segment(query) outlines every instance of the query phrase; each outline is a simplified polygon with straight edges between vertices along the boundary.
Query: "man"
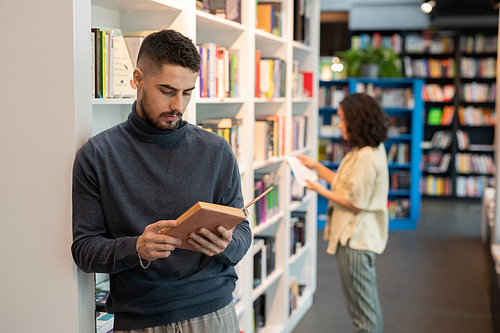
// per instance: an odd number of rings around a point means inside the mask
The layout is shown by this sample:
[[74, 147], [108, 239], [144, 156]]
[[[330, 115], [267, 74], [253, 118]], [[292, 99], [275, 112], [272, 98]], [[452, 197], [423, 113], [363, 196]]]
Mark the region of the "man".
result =
[[237, 276], [233, 267], [243, 258], [251, 243], [251, 231], [246, 220], [229, 231], [219, 225], [219, 236], [203, 228], [187, 240], [200, 252], [178, 249], [181, 240], [159, 233], [163, 229], [177, 225], [176, 219], [196, 202], [203, 201], [241, 208], [243, 203], [238, 165], [229, 144], [221, 137], [187, 123], [182, 118], [192, 95], [200, 66], [200, 55], [191, 40], [172, 30], [164, 30], [149, 35], [142, 43], [134, 73], [134, 81], [137, 87], [137, 100], [133, 105], [128, 120], [89, 139], [77, 153], [73, 169], [73, 235], [72, 254], [77, 265], [85, 272], [110, 274], [110, 295], [106, 304], [107, 311], [114, 314], [114, 332], [239, 332], [232, 296]]

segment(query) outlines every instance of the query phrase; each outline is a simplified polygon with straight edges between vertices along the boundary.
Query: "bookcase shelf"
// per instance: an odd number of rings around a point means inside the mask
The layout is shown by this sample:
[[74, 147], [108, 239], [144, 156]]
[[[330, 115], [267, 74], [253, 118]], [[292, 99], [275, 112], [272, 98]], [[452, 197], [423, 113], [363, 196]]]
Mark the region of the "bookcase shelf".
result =
[[[388, 139], [385, 144], [388, 155], [393, 145], [398, 149], [408, 149], [407, 160], [388, 163], [390, 179], [394, 177], [399, 179], [397, 188], [390, 188], [389, 197], [390, 216], [389, 225], [390, 229], [414, 229], [419, 218], [420, 213], [420, 197], [418, 185], [421, 175], [421, 171], [419, 167], [422, 150], [420, 146], [423, 133], [422, 119], [421, 115], [424, 107], [420, 92], [424, 81], [420, 79], [381, 79], [377, 80], [362, 78], [349, 78], [344, 80], [334, 81], [320, 81], [320, 103], [319, 112], [320, 116], [319, 133], [320, 141], [323, 140], [325, 147], [320, 144], [320, 151], [328, 151], [332, 150], [331, 155], [333, 160], [327, 156], [319, 156], [319, 160], [326, 166], [332, 169], [337, 169], [343, 156], [342, 152], [338, 156], [335, 144], [341, 149], [342, 140], [339, 133], [328, 135], [322, 133], [335, 131], [336, 124], [335, 120], [338, 104], [347, 93], [362, 92], [370, 92], [359, 90], [369, 86], [377, 89], [382, 89], [381, 95], [375, 96], [379, 101], [389, 117], [393, 119], [397, 128], [397, 133], [390, 130]], [[323, 198], [318, 198], [318, 213], [323, 217], [327, 204], [327, 200]], [[383, 95], [393, 93], [400, 89], [401, 98], [396, 102]], [[395, 216], [393, 212], [400, 210], [403, 204], [403, 213], [404, 219]], [[402, 179], [406, 179], [408, 189], [399, 188], [402, 184]], [[401, 96], [410, 96], [408, 101]]]
[[[434, 150], [440, 150], [442, 155], [441, 160], [448, 152], [451, 157], [446, 172], [440, 173], [424, 171], [424, 175], [421, 181], [422, 195], [430, 196], [465, 197], [481, 197], [484, 184], [478, 184], [485, 179], [478, 180], [471, 178], [464, 182], [462, 175], [455, 171], [455, 155], [460, 152], [457, 144], [456, 130], [461, 129], [469, 134], [470, 140], [474, 143], [481, 139], [474, 129], [461, 127], [456, 116], [459, 107], [471, 105], [478, 108], [486, 108], [495, 109], [493, 98], [489, 99], [489, 94], [481, 99], [473, 100], [480, 95], [476, 92], [472, 93], [469, 85], [476, 84], [494, 95], [496, 78], [497, 39], [498, 33], [497, 29], [431, 29], [423, 31], [396, 31], [391, 33], [398, 34], [401, 38], [401, 56], [403, 60], [402, 69], [407, 77], [422, 77], [427, 85], [434, 84], [438, 87], [453, 87], [455, 93], [446, 103], [430, 97], [425, 100], [424, 140], [430, 141], [436, 133], [445, 130], [451, 133], [452, 141], [448, 147], [444, 149], [439, 147], [424, 149], [423, 161], [427, 168], [426, 158]], [[427, 126], [427, 116], [431, 108], [442, 108], [448, 105], [453, 106], [455, 110], [451, 123], [439, 126]], [[371, 44], [376, 31], [353, 31], [350, 36], [363, 36], [352, 39], [355, 43], [362, 41], [366, 44]], [[482, 128], [482, 133], [492, 140], [488, 143], [493, 143], [494, 126]], [[467, 88], [470, 97], [465, 99]], [[467, 181], [471, 185], [464, 185]]]
[[[236, 268], [239, 276], [236, 308], [241, 331], [245, 333], [253, 332], [254, 321], [253, 308], [256, 299], [265, 295], [265, 310], [266, 324], [259, 332], [290, 333], [312, 304], [312, 298], [316, 288], [316, 242], [317, 194], [308, 190], [301, 201], [292, 201], [292, 174], [284, 158], [294, 153], [307, 154], [313, 159], [317, 158], [317, 149], [311, 149], [317, 138], [317, 87], [313, 87], [312, 97], [294, 96], [292, 89], [293, 62], [297, 63], [299, 71], [313, 73], [313, 82], [317, 81], [316, 70], [318, 65], [320, 0], [307, 1], [306, 12], [309, 22], [307, 43], [293, 40], [294, 18], [293, 2], [282, 0], [276, 2], [281, 3], [281, 37], [255, 28], [258, 1], [240, 0], [240, 23], [216, 16], [196, 9], [195, 1], [165, 0], [87, 0], [82, 2], [75, 14], [87, 18], [78, 20], [76, 43], [79, 51], [76, 56], [84, 93], [78, 92], [78, 99], [90, 107], [85, 117], [93, 121], [80, 126], [87, 126], [96, 134], [127, 119], [135, 98], [93, 98], [89, 92], [92, 81], [89, 74], [91, 61], [90, 30], [94, 26], [120, 29], [124, 34], [145, 35], [152, 31], [163, 29], [174, 29], [191, 38], [197, 46], [207, 43], [214, 43], [229, 50], [239, 50], [237, 69], [238, 92], [237, 97], [201, 98], [199, 79], [192, 99], [185, 114], [185, 120], [198, 126], [208, 119], [228, 118], [241, 120], [241, 157], [239, 163], [244, 200], [248, 203], [254, 196], [255, 182], [265, 174], [278, 174], [276, 187], [278, 210], [259, 225], [254, 225], [256, 210], [253, 206], [248, 217], [254, 237], [274, 237], [276, 242], [276, 267], [259, 287], [253, 289], [254, 260], [251, 248]], [[255, 96], [255, 50], [261, 51], [261, 58], [280, 58], [286, 63], [283, 96], [269, 98]], [[254, 159], [256, 118], [278, 116], [283, 122], [282, 152], [278, 155], [257, 163]], [[292, 214], [302, 214], [305, 222], [305, 243], [293, 256], [290, 252]], [[304, 144], [294, 148], [291, 142], [294, 131], [293, 117], [305, 117], [307, 121], [301, 131], [300, 137], [304, 138]], [[304, 291], [299, 297], [294, 311], [290, 314], [290, 282], [297, 281]], [[82, 318], [94, 317], [94, 310], [82, 308]], [[93, 288], [85, 280], [79, 288]]]

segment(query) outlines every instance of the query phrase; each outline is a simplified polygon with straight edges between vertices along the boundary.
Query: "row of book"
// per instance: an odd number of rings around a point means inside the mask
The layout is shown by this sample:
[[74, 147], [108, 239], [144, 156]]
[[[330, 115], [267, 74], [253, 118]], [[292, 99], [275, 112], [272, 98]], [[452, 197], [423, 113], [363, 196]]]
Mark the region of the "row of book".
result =
[[413, 59], [408, 56], [404, 56], [404, 61], [405, 77], [426, 78], [451, 78], [455, 77], [456, 73], [456, 69], [455, 62], [453, 58], [441, 59], [428, 58]]
[[257, 117], [254, 124], [254, 162], [261, 162], [269, 160], [276, 157], [284, 156], [285, 120], [284, 122], [285, 117], [277, 115], [275, 116]]
[[458, 173], [463, 174], [470, 174], [493, 175], [496, 170], [492, 155], [480, 154], [460, 153], [456, 153], [455, 158], [455, 168]]
[[253, 329], [253, 333], [257, 333], [261, 331], [265, 326], [267, 317], [266, 312], [266, 294], [261, 294], [253, 303], [253, 323], [252, 327]]
[[474, 102], [478, 103], [487, 102], [491, 103], [495, 102], [496, 98], [496, 83], [490, 84], [486, 83], [470, 82], [472, 83], [467, 83], [463, 85], [462, 95], [461, 97], [463, 101], [468, 102]]
[[134, 55], [133, 49], [129, 49], [126, 40], [129, 39], [131, 44], [139, 37], [124, 37], [120, 29], [97, 27], [92, 27], [91, 32], [92, 58], [91, 63], [92, 85], [92, 96], [95, 98], [134, 98], [136, 95], [135, 85], [133, 82], [133, 71], [135, 67], [135, 63], [136, 55]]
[[339, 116], [335, 113], [332, 113], [329, 118], [329, 122], [328, 124], [325, 118], [325, 115], [320, 113], [318, 116], [319, 124], [319, 135], [322, 136], [341, 137], [341, 133], [339, 128], [338, 127], [339, 122], [340, 120]]
[[388, 200], [388, 211], [389, 219], [400, 219], [407, 218], [409, 217], [410, 205], [410, 199], [406, 198], [402, 199]]
[[441, 131], [435, 131], [431, 139], [431, 141], [425, 141], [421, 143], [421, 148], [424, 149], [446, 149], [450, 147], [453, 141], [453, 132], [449, 130], [439, 130]]
[[432, 150], [422, 155], [422, 163], [423, 171], [431, 173], [444, 173], [448, 171], [449, 164], [451, 159], [451, 152], [444, 152], [440, 150]]
[[236, 22], [241, 23], [241, 0], [219, 0], [215, 1], [203, 0], [196, 0], [196, 9], [205, 12], [210, 13], [218, 17], [230, 20]]
[[279, 173], [273, 172], [263, 174], [255, 173], [254, 178], [254, 197], [257, 197], [273, 185], [273, 189], [266, 195], [253, 205], [255, 211], [253, 224], [256, 226], [266, 222], [271, 217], [276, 215], [280, 210], [279, 189], [280, 177]]
[[309, 71], [300, 71], [300, 63], [298, 60], [294, 60], [292, 64], [292, 97], [301, 98], [309, 98], [313, 96], [313, 73]]
[[375, 86], [373, 83], [369, 83], [365, 84], [361, 82], [356, 83], [355, 91], [358, 93], [365, 93], [376, 99], [383, 108], [408, 108], [412, 109], [415, 105], [415, 99], [413, 93], [413, 89], [409, 87], [405, 88], [384, 88], [379, 86]]
[[477, 107], [470, 105], [466, 107], [460, 106], [458, 109], [458, 113], [459, 121], [460, 125], [465, 126], [494, 126], [496, 123], [496, 114], [494, 110], [490, 108]]
[[349, 150], [349, 147], [345, 144], [341, 142], [333, 142], [330, 140], [320, 140], [319, 145], [319, 151], [318, 160], [328, 162], [338, 163], [342, 160]]
[[199, 73], [200, 95], [201, 98], [218, 98], [222, 99], [228, 97], [237, 97], [241, 95], [240, 89], [239, 67], [240, 54], [239, 50], [231, 50], [225, 47], [220, 46], [215, 43], [205, 43], [197, 47], [201, 57], [200, 69]]
[[402, 171], [398, 170], [391, 173], [389, 181], [389, 188], [394, 191], [403, 190], [410, 190], [411, 177], [411, 173], [408, 171]]
[[308, 144], [307, 137], [308, 132], [307, 131], [308, 121], [308, 117], [305, 115], [300, 115], [292, 117], [291, 147], [293, 152], [295, 151], [306, 148]]
[[455, 95], [455, 86], [452, 84], [441, 85], [433, 83], [427, 83], [422, 86], [422, 98], [424, 102], [452, 102]]
[[410, 146], [409, 144], [400, 142], [401, 143], [392, 143], [389, 149], [387, 159], [388, 163], [396, 163], [400, 164], [409, 163], [410, 161]]
[[298, 278], [294, 276], [290, 276], [289, 281], [289, 301], [290, 299], [289, 315], [291, 315], [298, 307], [298, 301], [305, 287], [305, 285], [301, 284], [299, 284]]
[[258, 2], [256, 9], [256, 16], [255, 27], [260, 30], [279, 36], [282, 36], [282, 21], [281, 2]]
[[274, 236], [268, 236], [264, 237], [256, 236], [253, 241], [252, 249], [253, 257], [253, 288], [255, 288], [262, 284], [272, 272], [274, 272], [276, 265], [276, 240]]
[[351, 47], [354, 49], [366, 49], [369, 47], [376, 48], [391, 49], [394, 53], [399, 54], [402, 52], [402, 36], [399, 34], [395, 34], [382, 36], [380, 33], [374, 33], [372, 36], [368, 34], [353, 35], [351, 38]]
[[483, 34], [479, 33], [474, 35], [461, 35], [459, 43], [460, 43], [460, 53], [497, 53], [497, 42], [498, 38], [497, 35], [487, 36]]
[[338, 108], [340, 103], [348, 94], [348, 85], [331, 85], [329, 86], [320, 86], [318, 92], [318, 106], [321, 108], [329, 107], [332, 108]]
[[297, 250], [306, 245], [306, 240], [306, 216], [305, 212], [293, 212], [291, 216], [290, 223], [290, 256], [296, 255]]
[[485, 58], [480, 58], [463, 57], [461, 60], [461, 64], [460, 69], [462, 78], [496, 78], [496, 58], [491, 57]]
[[458, 176], [456, 179], [456, 195], [459, 197], [482, 197], [485, 189], [488, 185], [490, 183], [494, 181], [494, 179], [490, 177], [482, 176]]
[[455, 111], [455, 106], [451, 105], [447, 105], [442, 107], [434, 106], [429, 108], [427, 114], [427, 124], [433, 126], [449, 126], [452, 122], [454, 117]]
[[411, 118], [409, 117], [389, 117], [389, 121], [388, 136], [391, 137], [396, 137], [402, 134], [406, 134], [410, 133], [411, 125]]
[[243, 132], [242, 125], [242, 119], [230, 118], [218, 118], [214, 119], [204, 119], [199, 126], [222, 137], [226, 139], [230, 145], [237, 159], [239, 165], [242, 165], [243, 161], [243, 152], [241, 146]]
[[261, 50], [255, 50], [255, 97], [259, 98], [274, 98], [285, 97], [286, 83], [286, 63], [284, 60], [277, 58], [261, 58]]
[[453, 53], [454, 49], [454, 39], [452, 34], [442, 31], [438, 35], [434, 32], [430, 31], [425, 31], [420, 34], [410, 34], [405, 37], [405, 52], [409, 54], [420, 54], [424, 53], [437, 54], [449, 54]]
[[436, 196], [451, 196], [453, 193], [453, 182], [452, 178], [448, 177], [437, 177], [433, 175], [428, 175], [420, 178], [420, 184], [419, 189], [421, 195]]
[[461, 129], [457, 129], [456, 132], [458, 148], [461, 150], [468, 150], [469, 148], [469, 139], [468, 135], [466, 131], [462, 131]]

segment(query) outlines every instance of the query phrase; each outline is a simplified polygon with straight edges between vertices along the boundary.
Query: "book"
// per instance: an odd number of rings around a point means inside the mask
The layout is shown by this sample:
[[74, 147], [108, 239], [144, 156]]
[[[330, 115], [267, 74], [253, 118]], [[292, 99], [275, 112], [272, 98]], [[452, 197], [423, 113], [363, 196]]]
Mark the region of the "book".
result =
[[286, 158], [286, 160], [292, 171], [298, 183], [303, 187], [307, 186], [307, 180], [314, 182], [318, 180], [318, 176], [315, 172], [311, 170], [301, 163], [299, 159], [295, 156], [291, 156]]
[[200, 201], [195, 204], [178, 218], [176, 227], [166, 228], [160, 233], [181, 239], [182, 243], [178, 248], [195, 251], [199, 251], [187, 241], [191, 232], [198, 233], [200, 228], [205, 228], [217, 235], [220, 235], [216, 228], [220, 225], [227, 229], [231, 229], [248, 217], [248, 213], [247, 208], [271, 191], [273, 187], [271, 187], [242, 208], [238, 208]]
[[126, 44], [134, 69], [136, 68], [137, 60], [138, 55], [140, 47], [145, 37], [141, 36], [127, 36], [123, 38]]

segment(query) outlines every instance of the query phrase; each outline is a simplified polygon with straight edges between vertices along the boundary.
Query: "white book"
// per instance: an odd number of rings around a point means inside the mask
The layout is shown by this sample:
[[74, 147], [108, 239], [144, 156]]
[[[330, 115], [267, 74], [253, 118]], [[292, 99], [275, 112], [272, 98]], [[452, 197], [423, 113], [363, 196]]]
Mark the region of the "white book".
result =
[[285, 158], [292, 171], [299, 185], [303, 187], [307, 186], [307, 180], [314, 182], [318, 180], [318, 176], [316, 172], [308, 168], [300, 162], [300, 160], [295, 156], [290, 156]]

